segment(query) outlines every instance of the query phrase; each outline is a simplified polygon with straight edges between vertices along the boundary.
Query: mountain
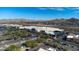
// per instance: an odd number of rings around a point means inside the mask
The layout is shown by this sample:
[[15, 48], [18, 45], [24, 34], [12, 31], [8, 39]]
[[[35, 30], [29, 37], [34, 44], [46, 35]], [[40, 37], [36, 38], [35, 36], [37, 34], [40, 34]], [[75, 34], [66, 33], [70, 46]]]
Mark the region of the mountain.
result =
[[66, 19], [62, 19], [64, 18], [60, 19], [56, 19], [48, 20], [43, 21], [45, 20], [41, 21], [43, 20], [37, 20], [36, 22], [36, 20], [22, 19], [4, 19], [0, 20], [0, 24], [15, 24], [26, 25], [30, 25], [34, 26], [32, 25], [41, 26], [46, 26], [55, 27], [63, 29], [70, 31], [78, 31], [79, 33], [79, 19], [74, 18]]
[[68, 26], [75, 27], [79, 27], [79, 19], [73, 18], [69, 18], [71, 19], [56, 19], [43, 21], [40, 20], [39, 22], [37, 19], [37, 21], [26, 19], [4, 19], [0, 20], [0, 24], [17, 24], [28, 25], [31, 24], [29, 25], [33, 25], [37, 24], [38, 25], [39, 24], [44, 25], [57, 26]]

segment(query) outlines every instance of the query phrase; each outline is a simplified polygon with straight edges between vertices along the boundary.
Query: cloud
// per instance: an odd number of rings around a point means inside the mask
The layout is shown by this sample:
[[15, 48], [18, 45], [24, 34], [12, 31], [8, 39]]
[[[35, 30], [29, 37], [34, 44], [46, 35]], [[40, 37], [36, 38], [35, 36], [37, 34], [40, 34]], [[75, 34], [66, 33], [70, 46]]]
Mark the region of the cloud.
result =
[[79, 14], [79, 7], [74, 7], [69, 9], [73, 10], [73, 13], [78, 14]]
[[79, 7], [65, 7], [66, 11], [70, 11], [70, 13], [77, 14], [79, 14]]
[[44, 10], [53, 10], [62, 11], [66, 9], [63, 7], [42, 7], [37, 9]]
[[65, 10], [64, 7], [52, 7], [54, 8], [50, 8], [48, 9], [55, 10], [61, 11]]
[[75, 10], [79, 10], [79, 7], [69, 7], [66, 9]]
[[43, 10], [53, 10], [62, 11], [66, 9], [75, 10], [79, 10], [79, 7], [38, 7], [38, 9]]
[[74, 7], [75, 10], [79, 10], [79, 7]]
[[40, 7], [37, 9], [44, 10], [48, 10], [48, 8], [44, 7]]

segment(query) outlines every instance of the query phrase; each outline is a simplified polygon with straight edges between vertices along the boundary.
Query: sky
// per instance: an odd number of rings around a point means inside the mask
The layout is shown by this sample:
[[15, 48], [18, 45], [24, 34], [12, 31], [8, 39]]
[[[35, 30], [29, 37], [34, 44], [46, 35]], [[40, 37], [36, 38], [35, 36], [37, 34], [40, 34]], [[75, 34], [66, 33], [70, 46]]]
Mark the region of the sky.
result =
[[22, 18], [26, 19], [39, 20], [47, 20], [55, 19], [59, 18], [57, 19], [66, 18], [79, 18], [79, 8], [77, 7], [0, 7], [0, 19], [17, 19], [15, 18], [19, 19]]

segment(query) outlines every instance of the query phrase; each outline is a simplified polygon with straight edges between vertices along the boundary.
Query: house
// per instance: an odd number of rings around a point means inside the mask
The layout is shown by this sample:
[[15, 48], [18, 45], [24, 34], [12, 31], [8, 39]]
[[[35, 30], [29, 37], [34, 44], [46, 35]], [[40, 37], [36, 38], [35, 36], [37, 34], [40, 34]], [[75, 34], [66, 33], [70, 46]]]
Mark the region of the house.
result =
[[69, 33], [67, 36], [68, 40], [69, 39], [77, 38], [79, 36], [73, 33]]
[[70, 34], [67, 36], [67, 40], [72, 41], [78, 43], [79, 43], [79, 35], [75, 34]]
[[34, 29], [38, 32], [42, 31], [42, 30], [46, 32], [48, 34], [56, 35], [54, 33], [54, 31], [58, 31], [61, 32], [65, 30], [62, 29], [50, 27], [48, 27], [40, 26], [42, 27], [38, 26], [20, 26], [19, 29], [30, 29], [28, 30]]
[[74, 36], [79, 39], [79, 35]]

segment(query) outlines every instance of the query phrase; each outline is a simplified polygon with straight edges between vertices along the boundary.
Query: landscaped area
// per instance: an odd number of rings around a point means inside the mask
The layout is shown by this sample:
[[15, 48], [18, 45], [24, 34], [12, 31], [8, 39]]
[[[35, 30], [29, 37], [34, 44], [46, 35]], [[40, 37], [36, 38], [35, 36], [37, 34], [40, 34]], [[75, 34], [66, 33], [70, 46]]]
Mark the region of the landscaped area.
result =
[[[3, 27], [6, 29], [1, 31], [5, 32], [0, 36], [0, 50], [3, 51], [1, 50], [8, 51], [40, 51], [40, 49], [42, 49], [46, 51], [52, 51], [54, 48], [54, 50], [59, 51], [74, 51], [79, 50], [79, 41], [78, 43], [79, 40], [77, 39], [69, 39], [65, 36], [67, 35], [64, 30], [64, 32], [58, 31], [53, 32], [55, 33], [55, 35], [49, 34], [48, 34], [43, 30], [42, 29], [39, 33], [36, 29], [32, 28], [34, 29], [20, 29], [17, 27]], [[48, 50], [51, 48], [52, 50]]]

